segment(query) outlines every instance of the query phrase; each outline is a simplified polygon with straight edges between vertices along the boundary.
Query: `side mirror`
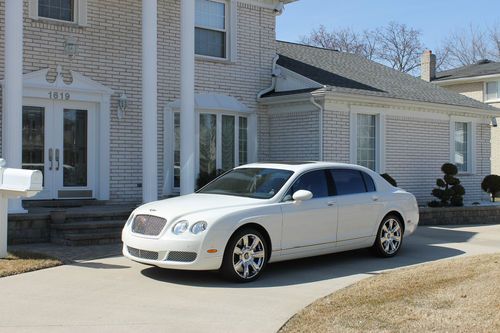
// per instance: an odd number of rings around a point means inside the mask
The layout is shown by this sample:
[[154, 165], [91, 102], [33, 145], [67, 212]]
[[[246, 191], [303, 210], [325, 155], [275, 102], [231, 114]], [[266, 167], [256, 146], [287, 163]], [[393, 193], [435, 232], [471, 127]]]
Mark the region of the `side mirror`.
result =
[[299, 190], [293, 194], [293, 200], [298, 202], [307, 201], [313, 198], [313, 196], [312, 192], [305, 190]]

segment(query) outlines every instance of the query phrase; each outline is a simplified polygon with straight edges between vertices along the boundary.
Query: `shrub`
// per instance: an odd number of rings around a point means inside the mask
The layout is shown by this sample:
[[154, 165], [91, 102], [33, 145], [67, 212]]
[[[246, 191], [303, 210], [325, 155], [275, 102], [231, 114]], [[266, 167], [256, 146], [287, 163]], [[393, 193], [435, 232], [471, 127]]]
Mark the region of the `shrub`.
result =
[[390, 176], [389, 174], [385, 173], [380, 175], [382, 176], [380, 177], [383, 177], [386, 181], [392, 185], [392, 186], [397, 187], [397, 183], [395, 179]]
[[209, 173], [207, 172], [200, 172], [196, 181], [197, 189], [200, 189], [215, 179], [223, 173], [223, 170], [217, 170]]
[[483, 191], [489, 193], [491, 196], [492, 202], [494, 202], [496, 197], [497, 193], [500, 193], [500, 176], [496, 175], [489, 175], [484, 178], [484, 179], [481, 184], [481, 187]]
[[444, 163], [441, 169], [444, 174], [443, 179], [436, 179], [436, 188], [432, 190], [432, 195], [438, 199], [428, 203], [429, 208], [430, 207], [463, 206], [463, 197], [465, 194], [465, 190], [460, 181], [456, 176], [459, 173], [457, 168], [454, 164], [448, 163]]

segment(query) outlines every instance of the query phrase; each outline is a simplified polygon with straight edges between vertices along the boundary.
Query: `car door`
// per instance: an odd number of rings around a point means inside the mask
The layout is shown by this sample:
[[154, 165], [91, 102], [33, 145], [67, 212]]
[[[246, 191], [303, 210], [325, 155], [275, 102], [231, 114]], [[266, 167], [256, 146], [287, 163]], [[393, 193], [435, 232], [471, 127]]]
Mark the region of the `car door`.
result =
[[[328, 170], [314, 170], [306, 173], [300, 176], [289, 189], [282, 204], [283, 220], [283, 229], [282, 246], [283, 250], [288, 250], [292, 252], [300, 251], [301, 248], [315, 245], [330, 246], [335, 247], [337, 224], [337, 214], [336, 199], [334, 192], [333, 184]], [[292, 198], [293, 194], [299, 190], [307, 190], [313, 193], [313, 198], [309, 200], [301, 202], [294, 202]]]
[[354, 169], [331, 169], [331, 173], [337, 194], [338, 216], [337, 241], [343, 241], [363, 238], [372, 236], [376, 229], [382, 204], [379, 200], [373, 180], [369, 175], [362, 171]]

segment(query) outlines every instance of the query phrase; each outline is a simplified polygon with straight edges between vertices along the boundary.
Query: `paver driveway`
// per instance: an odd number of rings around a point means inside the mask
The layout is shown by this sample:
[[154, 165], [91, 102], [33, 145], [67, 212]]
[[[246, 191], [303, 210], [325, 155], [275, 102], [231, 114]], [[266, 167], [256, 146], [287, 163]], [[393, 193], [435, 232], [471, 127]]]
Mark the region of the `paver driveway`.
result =
[[163, 270], [133, 263], [121, 257], [91, 261], [0, 279], [0, 332], [203, 332], [274, 332], [292, 315], [313, 301], [343, 287], [382, 271], [470, 254], [500, 252], [500, 226], [479, 226], [471, 227], [420, 228], [414, 237], [409, 238], [399, 256], [391, 259], [379, 259], [372, 256], [369, 251], [364, 250], [270, 265], [261, 280], [252, 284], [240, 285], [228, 283], [220, 280], [217, 274], [202, 272], [180, 272]]

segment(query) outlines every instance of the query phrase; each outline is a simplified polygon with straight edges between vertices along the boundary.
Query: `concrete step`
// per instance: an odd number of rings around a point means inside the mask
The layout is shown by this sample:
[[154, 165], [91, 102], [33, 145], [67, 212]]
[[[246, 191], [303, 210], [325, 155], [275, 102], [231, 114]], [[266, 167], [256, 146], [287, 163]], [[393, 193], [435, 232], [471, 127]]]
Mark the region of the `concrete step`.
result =
[[69, 208], [73, 207], [94, 206], [102, 206], [107, 204], [107, 201], [102, 200], [90, 199], [67, 199], [63, 200], [23, 200], [23, 207], [26, 209], [37, 207], [48, 208]]

